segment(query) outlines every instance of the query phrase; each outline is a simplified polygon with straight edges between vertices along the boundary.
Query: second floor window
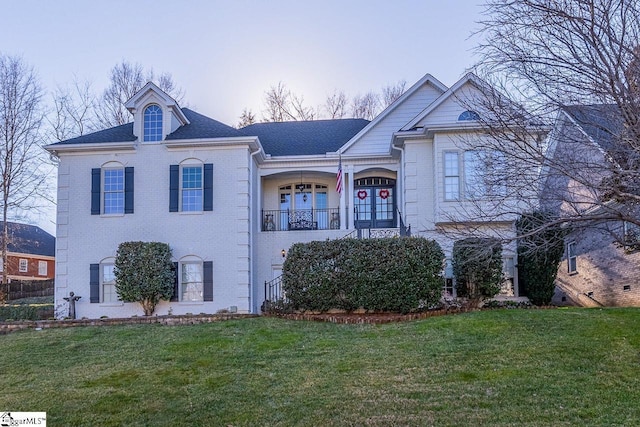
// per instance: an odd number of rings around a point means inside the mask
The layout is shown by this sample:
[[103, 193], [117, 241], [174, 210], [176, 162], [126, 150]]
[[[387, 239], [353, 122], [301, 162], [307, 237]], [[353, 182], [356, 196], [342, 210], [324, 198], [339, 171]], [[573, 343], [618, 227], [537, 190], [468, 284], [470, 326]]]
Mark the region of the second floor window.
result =
[[134, 167], [121, 167], [123, 166], [114, 162], [102, 168], [95, 168], [91, 170], [91, 215], [108, 214], [134, 214]]
[[117, 169], [107, 169], [103, 170], [103, 214], [124, 214], [124, 168], [119, 168]]
[[459, 153], [452, 151], [444, 153], [444, 200], [458, 200], [460, 197], [460, 185], [459, 162]]
[[209, 163], [202, 164], [199, 160], [193, 159], [189, 159], [181, 164], [170, 165], [169, 184], [170, 189], [169, 200], [169, 212], [176, 212], [181, 211], [186, 212], [192, 212], [213, 211], [213, 164]]
[[47, 261], [39, 261], [38, 264], [38, 274], [41, 276], [45, 276], [47, 275], [48, 267]]
[[149, 105], [144, 111], [144, 116], [143, 120], [144, 124], [143, 134], [144, 136], [143, 140], [146, 142], [161, 141], [162, 139], [162, 111], [158, 105]]
[[181, 176], [181, 201], [182, 211], [188, 212], [193, 211], [203, 211], [203, 175], [201, 166], [183, 166]]

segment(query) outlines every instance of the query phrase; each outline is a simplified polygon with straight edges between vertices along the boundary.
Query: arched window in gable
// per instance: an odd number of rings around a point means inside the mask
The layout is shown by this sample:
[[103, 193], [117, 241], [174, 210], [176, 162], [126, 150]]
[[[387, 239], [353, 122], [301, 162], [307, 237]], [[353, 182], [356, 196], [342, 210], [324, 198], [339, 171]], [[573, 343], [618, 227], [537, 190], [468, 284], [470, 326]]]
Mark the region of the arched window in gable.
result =
[[163, 125], [162, 110], [158, 105], [152, 104], [145, 108], [143, 116], [144, 127], [143, 132], [144, 137], [143, 139], [145, 142], [162, 141], [162, 123]]
[[469, 110], [465, 111], [459, 115], [458, 120], [459, 121], [468, 121], [479, 120], [480, 118], [479, 114], [477, 112]]

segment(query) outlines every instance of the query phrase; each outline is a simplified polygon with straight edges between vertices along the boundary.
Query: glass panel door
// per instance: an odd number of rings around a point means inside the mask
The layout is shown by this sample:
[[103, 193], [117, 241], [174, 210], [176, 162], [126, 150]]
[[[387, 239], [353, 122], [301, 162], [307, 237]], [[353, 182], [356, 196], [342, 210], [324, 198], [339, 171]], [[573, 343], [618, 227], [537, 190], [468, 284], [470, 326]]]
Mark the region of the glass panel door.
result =
[[372, 200], [371, 196], [372, 192], [372, 188], [356, 188], [354, 196], [354, 212], [357, 228], [372, 228]]

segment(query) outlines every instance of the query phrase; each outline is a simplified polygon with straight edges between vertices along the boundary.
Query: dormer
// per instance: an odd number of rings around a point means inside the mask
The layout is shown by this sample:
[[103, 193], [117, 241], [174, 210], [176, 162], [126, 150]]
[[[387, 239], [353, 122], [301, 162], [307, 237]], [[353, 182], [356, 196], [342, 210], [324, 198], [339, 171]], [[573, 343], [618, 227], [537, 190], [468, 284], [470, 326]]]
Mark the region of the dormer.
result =
[[142, 143], [150, 143], [162, 141], [171, 133], [183, 125], [189, 124], [188, 120], [175, 100], [152, 82], [148, 82], [145, 86], [134, 95], [125, 103], [125, 107], [133, 114], [133, 133]]

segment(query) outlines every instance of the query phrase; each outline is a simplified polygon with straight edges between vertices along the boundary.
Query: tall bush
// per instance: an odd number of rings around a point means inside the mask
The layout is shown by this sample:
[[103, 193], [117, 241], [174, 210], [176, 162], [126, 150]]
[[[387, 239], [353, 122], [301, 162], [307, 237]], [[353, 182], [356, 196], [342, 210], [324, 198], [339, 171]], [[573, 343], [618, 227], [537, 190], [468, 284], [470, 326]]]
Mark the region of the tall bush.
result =
[[502, 246], [499, 240], [491, 238], [483, 238], [471, 237], [454, 242], [452, 257], [453, 272], [456, 280], [456, 289], [459, 296], [468, 298], [470, 306], [477, 306], [485, 299], [492, 298], [499, 292], [503, 278]]
[[349, 239], [294, 244], [290, 249], [283, 267], [283, 290], [292, 309], [324, 311], [335, 308], [349, 310], [361, 308], [373, 311], [408, 312], [420, 310], [436, 304], [441, 296], [443, 279], [441, 275], [444, 255], [437, 242], [421, 238]]
[[522, 294], [526, 295], [534, 305], [546, 305], [550, 303], [554, 293], [556, 276], [558, 271], [558, 267], [564, 252], [564, 238], [567, 232], [553, 222], [554, 217], [551, 213], [543, 211], [535, 211], [521, 216], [516, 223], [517, 232], [520, 237], [518, 244], [518, 283]]
[[168, 244], [156, 242], [124, 242], [119, 245], [115, 262], [116, 291], [121, 300], [128, 302], [139, 302], [142, 306], [145, 316], [152, 315], [159, 300], [169, 300], [173, 293], [174, 276], [173, 265], [171, 258], [171, 250]]

